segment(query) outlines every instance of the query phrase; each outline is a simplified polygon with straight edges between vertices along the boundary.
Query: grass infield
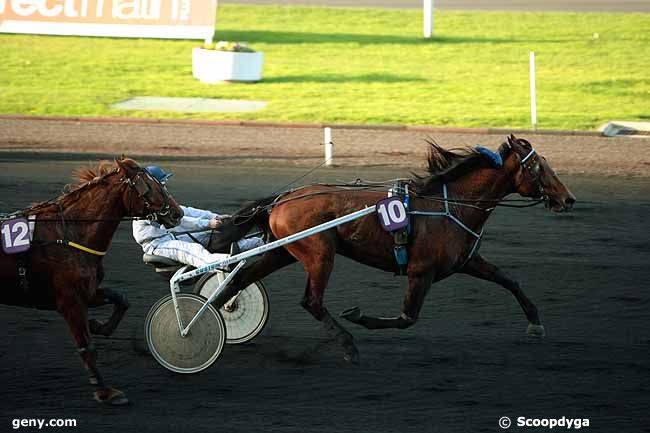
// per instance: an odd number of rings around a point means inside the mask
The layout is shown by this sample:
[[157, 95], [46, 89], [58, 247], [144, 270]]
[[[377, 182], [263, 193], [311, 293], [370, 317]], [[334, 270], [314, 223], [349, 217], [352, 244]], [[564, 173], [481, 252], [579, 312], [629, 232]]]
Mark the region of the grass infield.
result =
[[[434, 39], [422, 39], [421, 10], [403, 10], [307, 7], [220, 5], [215, 40], [244, 41], [266, 55], [262, 82], [255, 84], [206, 85], [191, 77], [191, 48], [202, 44], [197, 41], [91, 38], [0, 34], [0, 113], [69, 116], [114, 116], [199, 119], [232, 119], [270, 121], [424, 125], [433, 126], [529, 128], [530, 124], [529, 77], [529, 51], [537, 53], [538, 127], [544, 129], [589, 130], [610, 119], [650, 120], [650, 14], [475, 12], [436, 11]], [[180, 113], [160, 111], [126, 111], [110, 108], [113, 104], [135, 96], [155, 96], [266, 100], [268, 108], [252, 113]]]

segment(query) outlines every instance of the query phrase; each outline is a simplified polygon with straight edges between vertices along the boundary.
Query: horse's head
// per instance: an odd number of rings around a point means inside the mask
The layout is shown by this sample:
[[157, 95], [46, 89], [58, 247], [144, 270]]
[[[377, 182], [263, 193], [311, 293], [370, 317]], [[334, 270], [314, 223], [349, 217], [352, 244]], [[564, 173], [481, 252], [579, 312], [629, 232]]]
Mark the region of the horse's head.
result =
[[504, 161], [504, 165], [511, 175], [516, 192], [524, 197], [541, 198], [546, 199], [546, 204], [549, 209], [555, 212], [569, 211], [577, 199], [559, 179], [544, 157], [538, 154], [527, 140], [510, 135], [507, 142], [503, 144], [500, 150]]
[[123, 202], [130, 216], [139, 217], [143, 217], [157, 221], [169, 229], [179, 224], [183, 216], [183, 212], [176, 201], [168, 192], [165, 186], [147, 172], [134, 161], [124, 157], [115, 160], [119, 169], [122, 174], [121, 181], [128, 186], [125, 191]]

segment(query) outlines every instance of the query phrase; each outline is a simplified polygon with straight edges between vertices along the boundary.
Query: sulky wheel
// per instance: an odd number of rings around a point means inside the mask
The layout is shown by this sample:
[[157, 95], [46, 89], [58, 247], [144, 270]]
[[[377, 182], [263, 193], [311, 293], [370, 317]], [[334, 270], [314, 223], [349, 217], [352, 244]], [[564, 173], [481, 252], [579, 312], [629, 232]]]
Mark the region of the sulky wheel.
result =
[[[168, 295], [161, 299], [150, 309], [145, 322], [145, 336], [148, 347], [157, 362], [170, 371], [187, 374], [200, 372], [214, 363], [222, 353], [226, 339], [226, 327], [223, 319], [217, 310], [211, 305], [206, 309], [201, 317], [194, 323], [187, 336], [183, 337], [181, 335], [172, 297]], [[185, 327], [203, 305], [206, 300], [194, 294], [178, 293], [177, 300], [183, 324]]]
[[[256, 337], [263, 329], [269, 317], [269, 300], [267, 292], [262, 282], [258, 281], [251, 284], [223, 306], [219, 311], [225, 321], [227, 330], [227, 344], [241, 344], [249, 341]], [[206, 298], [210, 296], [227, 274], [220, 272], [212, 274], [207, 274], [197, 282], [194, 292]]]

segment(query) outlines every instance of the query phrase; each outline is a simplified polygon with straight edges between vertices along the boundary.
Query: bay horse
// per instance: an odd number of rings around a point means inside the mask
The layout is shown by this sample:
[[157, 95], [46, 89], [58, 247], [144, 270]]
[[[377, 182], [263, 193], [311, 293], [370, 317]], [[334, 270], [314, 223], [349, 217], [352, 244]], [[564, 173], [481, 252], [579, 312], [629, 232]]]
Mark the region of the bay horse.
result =
[[[356, 306], [340, 314], [346, 320], [369, 329], [408, 328], [416, 323], [426, 294], [432, 284], [458, 272], [499, 284], [515, 296], [529, 323], [527, 333], [540, 337], [545, 334], [537, 309], [515, 280], [479, 254], [477, 236], [498, 202], [514, 192], [526, 197], [543, 199], [550, 210], [557, 212], [570, 210], [577, 199], [558, 178], [546, 159], [536, 153], [529, 142], [511, 135], [500, 147], [497, 153], [472, 149], [446, 150], [431, 141], [428, 159], [428, 176], [414, 176], [407, 180], [410, 192], [411, 226], [407, 248], [409, 260], [406, 270], [408, 282], [400, 314], [391, 318], [381, 318], [364, 315]], [[323, 297], [337, 253], [383, 271], [396, 272], [398, 268], [394, 254], [394, 238], [381, 228], [377, 216], [369, 215], [265, 253], [259, 260], [243, 270], [214, 302], [218, 308], [238, 290], [295, 261], [301, 261], [307, 274], [307, 282], [301, 304], [343, 346], [345, 359], [353, 363], [359, 363], [359, 356], [351, 334], [335, 320], [324, 306]], [[242, 219], [241, 230], [245, 231], [257, 224], [274, 238], [279, 239], [372, 205], [386, 196], [386, 191], [371, 191], [312, 184], [278, 197], [269, 197], [244, 208], [234, 215], [235, 225], [238, 218]], [[428, 212], [439, 213], [445, 209], [445, 200], [456, 221], [450, 217], [421, 215]], [[446, 188], [447, 200], [440, 197]]]
[[[124, 393], [107, 385], [97, 367], [97, 355], [90, 334], [109, 335], [117, 328], [129, 305], [125, 295], [99, 287], [104, 276], [103, 259], [120, 222], [125, 217], [148, 217], [170, 227], [177, 225], [184, 214], [164, 186], [133, 160], [122, 156], [111, 163], [104, 160], [95, 169], [85, 168], [77, 170], [78, 183], [69, 186], [69, 190], [53, 200], [34, 205], [20, 212], [21, 217], [35, 217], [32, 243], [28, 252], [10, 255], [0, 250], [0, 280], [2, 284], [0, 303], [10, 305], [58, 311], [66, 321], [94, 388], [94, 397], [97, 401], [113, 405], [127, 404], [128, 400]], [[88, 319], [88, 308], [101, 306], [114, 303], [112, 316], [104, 323]], [[19, 275], [19, 267], [26, 273], [26, 279]]]

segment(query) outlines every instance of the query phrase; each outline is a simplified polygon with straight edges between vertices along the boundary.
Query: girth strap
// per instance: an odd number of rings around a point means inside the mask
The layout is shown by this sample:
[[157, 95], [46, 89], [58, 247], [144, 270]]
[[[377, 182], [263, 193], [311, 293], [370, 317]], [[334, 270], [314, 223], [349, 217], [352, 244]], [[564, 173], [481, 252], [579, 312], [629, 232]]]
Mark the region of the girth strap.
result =
[[57, 240], [56, 243], [58, 244], [67, 245], [93, 255], [102, 256], [106, 255], [108, 251], [101, 251], [95, 250], [90, 248], [71, 241], [65, 240]]
[[30, 289], [28, 274], [28, 256], [27, 252], [17, 254], [17, 262], [18, 284], [19, 288], [25, 295], [27, 300], [29, 299]]
[[[411, 228], [409, 223], [407, 226], [392, 232], [394, 240], [394, 253], [398, 268], [396, 275], [407, 275], [407, 268], [409, 259], [407, 250]], [[407, 214], [407, 218], [409, 218], [410, 204], [410, 199], [408, 187], [408, 183], [399, 179], [390, 191], [391, 195], [393, 195], [401, 197]]]

